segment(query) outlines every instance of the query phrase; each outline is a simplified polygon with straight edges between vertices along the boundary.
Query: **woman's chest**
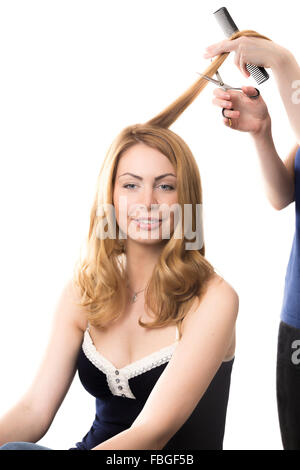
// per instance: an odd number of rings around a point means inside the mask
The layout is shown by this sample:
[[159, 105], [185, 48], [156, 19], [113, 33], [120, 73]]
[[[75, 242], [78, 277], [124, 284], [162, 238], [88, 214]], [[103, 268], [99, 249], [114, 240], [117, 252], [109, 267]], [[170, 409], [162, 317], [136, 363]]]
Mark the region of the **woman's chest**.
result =
[[146, 328], [139, 325], [138, 320], [140, 316], [143, 322], [152, 322], [153, 318], [149, 316], [143, 311], [134, 310], [126, 312], [124, 316], [106, 328], [101, 329], [89, 324], [88, 334], [97, 352], [106, 359], [118, 369], [120, 369], [167, 347], [175, 343], [178, 337], [178, 333], [177, 328], [174, 324], [159, 328]]

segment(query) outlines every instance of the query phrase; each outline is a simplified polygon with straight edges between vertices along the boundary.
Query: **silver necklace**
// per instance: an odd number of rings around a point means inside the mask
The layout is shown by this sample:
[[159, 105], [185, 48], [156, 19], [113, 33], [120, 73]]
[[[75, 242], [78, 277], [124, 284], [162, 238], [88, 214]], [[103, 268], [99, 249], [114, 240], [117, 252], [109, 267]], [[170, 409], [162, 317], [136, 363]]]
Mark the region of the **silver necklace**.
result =
[[127, 288], [128, 286], [129, 288], [133, 293], [134, 294], [131, 299], [131, 301], [132, 303], [136, 301], [138, 293], [139, 293], [145, 290], [145, 288], [142, 290], [135, 292], [129, 287], [129, 284], [127, 284]]

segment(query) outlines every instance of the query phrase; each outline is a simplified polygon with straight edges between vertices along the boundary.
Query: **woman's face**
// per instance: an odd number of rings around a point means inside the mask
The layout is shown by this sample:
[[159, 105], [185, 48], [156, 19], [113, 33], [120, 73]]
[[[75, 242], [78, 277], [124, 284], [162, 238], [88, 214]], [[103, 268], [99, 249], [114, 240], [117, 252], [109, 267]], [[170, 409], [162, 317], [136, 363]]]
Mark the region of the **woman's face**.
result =
[[[176, 174], [173, 166], [167, 157], [158, 150], [141, 143], [137, 143], [123, 153], [118, 163], [113, 196], [116, 219], [126, 238], [153, 245], [160, 243], [164, 239], [171, 237], [174, 229], [174, 209], [170, 207], [177, 202]], [[135, 219], [148, 219], [149, 224], [144, 220]], [[160, 219], [156, 223], [153, 219]]]

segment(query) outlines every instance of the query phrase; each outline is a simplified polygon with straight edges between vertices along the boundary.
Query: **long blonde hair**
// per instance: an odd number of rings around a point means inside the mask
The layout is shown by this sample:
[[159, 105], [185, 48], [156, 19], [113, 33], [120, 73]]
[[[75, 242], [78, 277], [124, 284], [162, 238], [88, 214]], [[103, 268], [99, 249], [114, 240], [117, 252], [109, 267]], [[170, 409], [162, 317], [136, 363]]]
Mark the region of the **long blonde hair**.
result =
[[[119, 133], [110, 146], [105, 157], [98, 177], [94, 202], [91, 210], [89, 232], [86, 245], [86, 252], [83, 260], [79, 259], [74, 270], [74, 281], [80, 292], [80, 305], [86, 307], [88, 321], [93, 325], [102, 328], [122, 315], [128, 300], [126, 265], [126, 255], [123, 242], [119, 237], [119, 227], [117, 226], [117, 237], [98, 237], [99, 224], [104, 216], [108, 222], [108, 233], [113, 234], [113, 221], [111, 215], [104, 210], [100, 215], [98, 207], [104, 208], [113, 205], [113, 190], [118, 162], [121, 156], [127, 149], [140, 142], [157, 149], [168, 158], [176, 170], [178, 199], [179, 205], [189, 204], [192, 209], [192, 223], [194, 231], [196, 216], [195, 208], [197, 204], [202, 204], [202, 190], [199, 170], [193, 154], [183, 139], [173, 132], [169, 128], [198, 95], [208, 83], [202, 76], [176, 100], [160, 113], [145, 123], [128, 126]], [[196, 300], [200, 301], [207, 286], [207, 281], [215, 274], [215, 270], [205, 257], [205, 243], [199, 250], [184, 250], [185, 237], [175, 238], [174, 235], [165, 243], [145, 289], [145, 307], [155, 314], [153, 322], [145, 323], [139, 318], [139, 325], [146, 328], [157, 328], [178, 323], [181, 337], [181, 322]], [[212, 62], [203, 73], [212, 77], [230, 53], [222, 53]], [[271, 40], [251, 30], [245, 30], [232, 34], [230, 40], [243, 36], [250, 36]]]

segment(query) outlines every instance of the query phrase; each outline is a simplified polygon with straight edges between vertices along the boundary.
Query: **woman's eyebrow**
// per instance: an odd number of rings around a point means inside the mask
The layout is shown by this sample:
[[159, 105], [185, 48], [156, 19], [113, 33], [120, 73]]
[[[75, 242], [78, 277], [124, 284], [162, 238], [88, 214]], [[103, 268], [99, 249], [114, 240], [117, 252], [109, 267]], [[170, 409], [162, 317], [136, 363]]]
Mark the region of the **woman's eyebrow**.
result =
[[[176, 175], [175, 175], [171, 173], [165, 173], [167, 174], [163, 174], [154, 178], [155, 181], [159, 180], [165, 177], [170, 175], [171, 176], [172, 176], [176, 178]], [[121, 176], [128, 175], [129, 175], [140, 180], [143, 180], [143, 178], [139, 176], [132, 173], [127, 172], [119, 176], [119, 179]]]

